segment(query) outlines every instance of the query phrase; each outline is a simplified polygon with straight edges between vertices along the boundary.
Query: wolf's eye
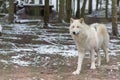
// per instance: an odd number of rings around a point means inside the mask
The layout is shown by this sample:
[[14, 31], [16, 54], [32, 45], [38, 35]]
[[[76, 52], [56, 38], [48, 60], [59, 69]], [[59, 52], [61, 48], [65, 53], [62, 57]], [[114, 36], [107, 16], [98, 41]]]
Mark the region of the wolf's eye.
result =
[[74, 26], [71, 27], [74, 28]]
[[79, 28], [79, 26], [76, 27]]

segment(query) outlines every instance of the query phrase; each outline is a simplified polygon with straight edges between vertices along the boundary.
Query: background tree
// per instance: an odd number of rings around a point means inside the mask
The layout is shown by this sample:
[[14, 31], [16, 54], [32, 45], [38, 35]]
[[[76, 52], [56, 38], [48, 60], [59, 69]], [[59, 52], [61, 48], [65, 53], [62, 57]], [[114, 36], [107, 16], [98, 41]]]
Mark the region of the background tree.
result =
[[92, 6], [92, 0], [89, 0], [88, 12], [90, 15], [92, 12], [92, 8], [93, 4]]
[[76, 5], [75, 0], [72, 0], [72, 14], [74, 17], [76, 12], [75, 11]]
[[3, 3], [3, 2], [4, 1], [0, 0], [0, 8], [1, 6]]
[[25, 3], [28, 3], [29, 1], [30, 0], [25, 0]]
[[77, 6], [76, 17], [79, 18], [80, 18], [80, 0], [77, 0]]
[[84, 17], [85, 13], [85, 8], [87, 1], [88, 0], [84, 0], [81, 10], [81, 17], [85, 18]]
[[8, 6], [6, 4], [6, 0], [3, 0], [2, 7], [3, 5], [3, 8], [1, 12], [4, 13], [8, 13], [9, 12], [6, 6]]
[[96, 12], [98, 9], [99, 0], [96, 0]]
[[108, 18], [108, 0], [106, 0], [106, 8], [105, 13], [105, 17]]
[[14, 0], [9, 0], [9, 15], [8, 19], [9, 23], [13, 23], [14, 19]]
[[117, 18], [117, 1], [116, 0], [112, 0], [112, 33], [115, 37], [116, 36], [118, 35], [118, 31]]
[[119, 6], [120, 2], [120, 0], [117, 0], [117, 6]]
[[58, 12], [58, 8], [59, 0], [56, 0], [56, 12]]
[[71, 16], [72, 10], [71, 5], [72, 1], [70, 0], [66, 0], [66, 22], [70, 22], [70, 19], [72, 15]]
[[39, 4], [43, 4], [43, 1], [41, 0], [39, 0]]
[[49, 21], [49, 0], [44, 0], [45, 2], [44, 15], [44, 27], [48, 27], [48, 25], [47, 25]]
[[31, 0], [32, 5], [34, 2], [34, 0]]
[[100, 0], [99, 1], [100, 7], [100, 11], [102, 8], [102, 2], [104, 1]]
[[64, 0], [59, 0], [59, 20], [61, 23], [64, 18]]

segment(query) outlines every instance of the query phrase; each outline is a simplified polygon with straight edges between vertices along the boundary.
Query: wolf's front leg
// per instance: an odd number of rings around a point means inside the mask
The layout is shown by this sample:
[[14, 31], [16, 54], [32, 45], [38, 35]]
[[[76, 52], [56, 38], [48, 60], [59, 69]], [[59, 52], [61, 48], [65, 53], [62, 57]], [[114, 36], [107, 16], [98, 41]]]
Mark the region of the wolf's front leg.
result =
[[78, 55], [78, 62], [76, 71], [73, 72], [74, 75], [76, 75], [80, 73], [83, 60], [85, 53], [83, 53], [79, 52]]
[[91, 66], [90, 69], [96, 69], [95, 62], [95, 50], [93, 48], [90, 53], [91, 62]]

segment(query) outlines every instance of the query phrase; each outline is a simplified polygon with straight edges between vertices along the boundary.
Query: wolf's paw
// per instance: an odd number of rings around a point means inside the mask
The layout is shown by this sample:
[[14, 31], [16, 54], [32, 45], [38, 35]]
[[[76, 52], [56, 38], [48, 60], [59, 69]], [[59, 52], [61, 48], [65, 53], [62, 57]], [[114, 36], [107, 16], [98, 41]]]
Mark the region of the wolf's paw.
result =
[[106, 60], [106, 63], [109, 63], [110, 61], [108, 57]]
[[91, 66], [90, 69], [96, 69], [96, 67], [95, 66]]
[[98, 62], [97, 67], [100, 67], [102, 65], [99, 63]]
[[95, 63], [92, 63], [90, 69], [96, 69]]
[[73, 75], [77, 75], [81, 72], [77, 70], [72, 73]]

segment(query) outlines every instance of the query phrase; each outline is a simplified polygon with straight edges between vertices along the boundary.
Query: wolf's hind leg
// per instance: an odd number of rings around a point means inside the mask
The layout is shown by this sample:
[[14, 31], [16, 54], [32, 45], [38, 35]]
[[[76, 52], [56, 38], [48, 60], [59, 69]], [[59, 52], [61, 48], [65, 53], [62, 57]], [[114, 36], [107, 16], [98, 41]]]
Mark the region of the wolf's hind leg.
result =
[[93, 48], [90, 52], [91, 64], [90, 70], [91, 69], [96, 69], [95, 62], [95, 50]]
[[95, 51], [97, 52], [97, 58], [98, 56], [97, 61], [97, 66], [99, 67], [101, 64], [101, 55], [99, 51], [100, 50]]
[[107, 64], [109, 61], [109, 59], [108, 48], [103, 48], [103, 49], [105, 53], [105, 57]]

